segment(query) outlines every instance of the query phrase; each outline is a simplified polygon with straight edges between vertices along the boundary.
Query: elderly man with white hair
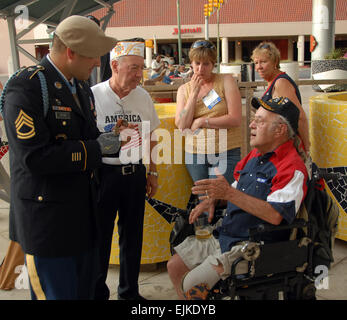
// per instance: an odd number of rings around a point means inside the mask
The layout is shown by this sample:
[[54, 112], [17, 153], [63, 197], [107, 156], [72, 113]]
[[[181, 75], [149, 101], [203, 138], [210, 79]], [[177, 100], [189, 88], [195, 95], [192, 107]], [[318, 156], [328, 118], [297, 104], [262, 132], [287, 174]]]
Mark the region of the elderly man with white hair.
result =
[[[236, 165], [234, 173], [235, 181], [231, 186], [224, 177], [217, 172], [217, 178], [200, 180], [195, 182], [192, 192], [199, 195], [201, 202], [191, 211], [189, 219], [192, 224], [203, 212], [209, 212], [209, 220], [212, 220], [215, 206], [220, 199], [228, 205], [221, 226], [217, 228], [218, 239], [212, 237], [205, 241], [201, 241], [194, 236], [188, 237], [180, 244], [174, 248], [176, 253], [168, 262], [168, 273], [179, 297], [183, 299], [206, 299], [210, 291], [220, 279], [225, 279], [230, 276], [232, 262], [241, 256], [241, 249], [245, 241], [249, 240], [249, 230], [262, 224], [279, 225], [284, 225], [292, 223], [307, 192], [307, 183], [308, 174], [303, 159], [299, 153], [298, 124], [300, 111], [294, 103], [284, 96], [266, 101], [254, 97], [251, 105], [258, 110], [249, 126], [251, 130], [250, 144], [254, 149]], [[263, 233], [260, 240], [266, 242], [274, 242], [289, 239], [289, 232], [281, 230], [273, 233]], [[235, 273], [247, 273], [247, 264], [241, 262]]]
[[142, 76], [144, 65], [144, 42], [135, 39], [131, 41], [119, 41], [110, 54], [112, 77], [108, 80], [92, 87], [96, 102], [97, 125], [100, 131], [108, 133], [119, 120], [129, 125], [128, 134], [130, 141], [122, 147], [117, 157], [104, 157], [100, 174], [101, 188], [100, 193], [99, 210], [101, 230], [100, 253], [100, 273], [96, 290], [96, 299], [104, 300], [109, 298], [109, 289], [106, 284], [107, 275], [115, 220], [118, 212], [119, 253], [120, 267], [118, 294], [118, 299], [127, 300], [140, 300], [145, 299], [139, 294], [138, 281], [142, 248], [145, 199], [146, 191], [150, 198], [155, 194], [158, 186], [156, 166], [151, 156], [149, 160], [149, 168], [147, 172], [142, 160], [146, 140], [150, 146], [150, 156], [156, 143], [151, 137], [152, 131], [158, 127], [159, 121], [151, 98], [147, 92], [139, 86]]

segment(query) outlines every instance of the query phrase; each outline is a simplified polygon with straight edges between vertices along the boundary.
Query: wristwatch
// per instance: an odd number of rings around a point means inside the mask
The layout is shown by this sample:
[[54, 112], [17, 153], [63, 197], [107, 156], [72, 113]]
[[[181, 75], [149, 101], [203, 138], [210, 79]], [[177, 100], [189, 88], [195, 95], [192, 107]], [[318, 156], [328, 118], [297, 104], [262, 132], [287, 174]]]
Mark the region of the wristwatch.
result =
[[158, 172], [154, 171], [148, 171], [147, 173], [148, 175], [152, 175], [158, 177]]

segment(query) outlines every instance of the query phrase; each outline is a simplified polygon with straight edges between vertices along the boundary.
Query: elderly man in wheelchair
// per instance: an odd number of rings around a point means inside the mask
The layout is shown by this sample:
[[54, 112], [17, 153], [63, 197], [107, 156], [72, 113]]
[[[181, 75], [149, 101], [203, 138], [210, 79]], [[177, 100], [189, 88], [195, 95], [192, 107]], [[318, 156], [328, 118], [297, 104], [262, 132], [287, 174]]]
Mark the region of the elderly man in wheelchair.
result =
[[[249, 278], [253, 278], [255, 273], [268, 279], [273, 268], [283, 268], [283, 272], [292, 267], [292, 256], [281, 257], [281, 251], [286, 249], [281, 241], [288, 240], [290, 231], [288, 227], [294, 220], [307, 191], [308, 173], [303, 159], [304, 155], [298, 151], [300, 142], [298, 136], [299, 110], [288, 98], [277, 98], [266, 101], [253, 97], [252, 105], [258, 110], [250, 124], [251, 133], [250, 144], [254, 148], [235, 168], [235, 182], [230, 186], [223, 176], [217, 174], [217, 178], [197, 181], [192, 189], [193, 194], [199, 195], [200, 202], [190, 213], [189, 222], [193, 223], [200, 215], [208, 213], [211, 222], [216, 205], [223, 201], [228, 205], [220, 227], [215, 230], [218, 238], [212, 237], [206, 241], [202, 241], [193, 236], [189, 236], [180, 244], [174, 248], [175, 253], [168, 262], [167, 266], [169, 275], [180, 299], [211, 299], [223, 297], [223, 289], [234, 299], [237, 293], [230, 291], [238, 289], [247, 291]], [[303, 251], [301, 255], [295, 252], [297, 268], [305, 264], [307, 252], [302, 242]], [[270, 250], [263, 250], [259, 259], [259, 244], [269, 244]], [[267, 260], [266, 266], [260, 262], [261, 258], [268, 256], [275, 266]], [[253, 298], [264, 298], [264, 292], [262, 294]], [[272, 232], [271, 227], [275, 227], [276, 231]], [[250, 232], [254, 227], [257, 232]]]

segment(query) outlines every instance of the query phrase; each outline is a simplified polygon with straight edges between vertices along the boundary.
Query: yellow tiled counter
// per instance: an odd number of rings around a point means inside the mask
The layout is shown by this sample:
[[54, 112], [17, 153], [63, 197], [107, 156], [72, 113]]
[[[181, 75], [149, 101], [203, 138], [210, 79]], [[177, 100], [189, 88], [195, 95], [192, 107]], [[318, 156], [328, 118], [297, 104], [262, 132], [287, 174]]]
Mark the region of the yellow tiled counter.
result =
[[[173, 164], [157, 164], [159, 176], [159, 188], [154, 198], [179, 208], [185, 209], [190, 195], [192, 185], [192, 181], [185, 167], [184, 162], [183, 144], [178, 143], [174, 145], [174, 134], [175, 126], [174, 121], [176, 106], [175, 102], [166, 104], [155, 104], [156, 110], [161, 122], [160, 127], [155, 131], [159, 139], [158, 145], [162, 142], [160, 136], [170, 133], [171, 139], [171, 146], [167, 144], [165, 146], [166, 150], [171, 150], [171, 161], [165, 161]], [[147, 264], [167, 261], [170, 257], [169, 236], [174, 224], [170, 224], [146, 202], [144, 224], [143, 246], [141, 264]], [[115, 225], [111, 250], [110, 264], [119, 264], [119, 258], [118, 235], [117, 225]], [[178, 162], [177, 155], [182, 155], [181, 160], [181, 164], [174, 164]], [[159, 157], [163, 157], [160, 148], [158, 148], [159, 153]], [[176, 132], [176, 140], [180, 137]], [[176, 153], [176, 159], [173, 158]]]
[[347, 92], [334, 93], [324, 94], [310, 98], [310, 129], [311, 155], [314, 162], [321, 168], [327, 168], [329, 171], [342, 173], [345, 177], [333, 182], [328, 183], [328, 193], [333, 196], [338, 205], [340, 210], [340, 214], [337, 238], [347, 241], [347, 188], [346, 184], [347, 162]]

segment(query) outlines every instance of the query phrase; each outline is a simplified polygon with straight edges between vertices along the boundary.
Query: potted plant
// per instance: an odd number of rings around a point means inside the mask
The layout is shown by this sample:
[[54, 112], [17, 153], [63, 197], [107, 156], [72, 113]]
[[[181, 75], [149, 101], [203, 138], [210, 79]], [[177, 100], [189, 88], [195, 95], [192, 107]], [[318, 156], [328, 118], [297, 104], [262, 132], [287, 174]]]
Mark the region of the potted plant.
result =
[[[313, 60], [311, 66], [311, 70], [312, 78], [317, 80], [330, 79], [347, 79], [347, 58], [343, 56], [347, 53], [347, 48], [337, 48], [332, 50], [332, 51], [325, 55], [324, 59], [320, 60]], [[333, 92], [338, 91], [347, 91], [347, 85], [345, 84], [339, 85], [329, 84], [327, 85], [313, 85], [313, 89], [317, 91]]]

